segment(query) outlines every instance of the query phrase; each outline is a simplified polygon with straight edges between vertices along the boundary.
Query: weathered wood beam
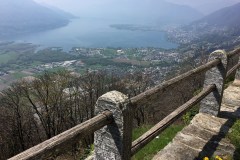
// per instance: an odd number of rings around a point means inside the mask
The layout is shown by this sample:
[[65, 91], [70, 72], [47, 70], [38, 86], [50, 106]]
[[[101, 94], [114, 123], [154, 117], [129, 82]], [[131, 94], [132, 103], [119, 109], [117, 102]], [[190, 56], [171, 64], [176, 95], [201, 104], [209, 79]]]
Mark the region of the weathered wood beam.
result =
[[41, 143], [17, 155], [9, 159], [10, 160], [35, 160], [46, 159], [46, 158], [57, 150], [66, 149], [66, 146], [68, 146], [77, 142], [82, 138], [90, 134], [106, 125], [111, 123], [113, 120], [112, 116], [112, 112], [108, 111], [105, 111], [91, 119], [80, 124], [56, 136], [52, 137], [52, 138]]
[[238, 55], [240, 52], [240, 48], [238, 48], [232, 51], [227, 54], [227, 57], [230, 58], [234, 56], [240, 56]]
[[238, 63], [238, 64], [231, 68], [227, 73], [226, 78], [227, 78], [240, 67], [240, 63]]
[[153, 97], [160, 92], [165, 90], [168, 87], [173, 85], [174, 84], [187, 79], [189, 77], [206, 71], [212, 68], [217, 66], [221, 61], [220, 59], [215, 59], [203, 65], [185, 73], [172, 79], [162, 83], [163, 84], [157, 85], [157, 86], [142, 93], [130, 99], [130, 101], [133, 106], [137, 106], [142, 105], [146, 102], [151, 101], [152, 96]]
[[198, 103], [203, 99], [210, 93], [216, 89], [216, 87], [214, 84], [208, 86], [204, 89], [197, 95], [178, 108], [173, 112], [170, 114], [157, 124], [144, 134], [132, 143], [131, 155], [133, 155], [141, 149], [158, 135], [165, 129], [173, 123], [177, 119], [181, 116], [189, 109]]
[[235, 76], [236, 74], [236, 70], [229, 71], [231, 70], [231, 69], [239, 63], [239, 58], [240, 48], [236, 49], [232, 51], [227, 54], [227, 73], [226, 78], [232, 75]]

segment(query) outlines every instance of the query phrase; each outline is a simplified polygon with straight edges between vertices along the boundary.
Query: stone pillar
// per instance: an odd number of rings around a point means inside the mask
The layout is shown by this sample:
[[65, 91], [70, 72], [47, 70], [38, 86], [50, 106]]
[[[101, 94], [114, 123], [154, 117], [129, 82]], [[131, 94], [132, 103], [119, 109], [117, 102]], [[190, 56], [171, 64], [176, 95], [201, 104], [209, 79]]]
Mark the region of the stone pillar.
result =
[[95, 107], [95, 113], [97, 114], [102, 112], [106, 110], [113, 112], [113, 116], [114, 122], [106, 126], [99, 130], [94, 133], [94, 144], [95, 148], [94, 159], [97, 160], [130, 160], [131, 156], [131, 148], [132, 138], [131, 140], [132, 132], [132, 114], [131, 107], [127, 105], [129, 104], [127, 96], [119, 92], [115, 91], [111, 91], [101, 96], [98, 100]]
[[224, 82], [226, 78], [227, 70], [227, 54], [225, 51], [221, 50], [217, 50], [210, 54], [208, 62], [209, 61], [211, 61], [215, 59], [220, 59], [221, 61], [222, 62], [215, 67], [207, 71], [205, 75], [204, 87], [209, 86], [207, 85], [215, 84], [216, 86], [216, 90], [215, 90], [211, 93], [204, 99], [201, 101], [200, 106], [200, 112], [205, 113], [211, 114], [215, 116], [217, 116], [220, 110], [222, 99], [224, 86]]

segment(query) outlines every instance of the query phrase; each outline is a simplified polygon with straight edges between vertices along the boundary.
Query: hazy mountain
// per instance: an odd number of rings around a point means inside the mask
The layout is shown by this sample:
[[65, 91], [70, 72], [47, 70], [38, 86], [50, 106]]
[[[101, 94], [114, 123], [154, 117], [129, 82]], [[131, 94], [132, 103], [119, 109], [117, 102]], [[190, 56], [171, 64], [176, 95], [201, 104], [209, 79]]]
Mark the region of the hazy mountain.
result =
[[216, 26], [220, 28], [223, 27], [235, 28], [239, 28], [240, 26], [240, 20], [239, 22], [240, 16], [240, 3], [238, 3], [232, 6], [221, 9], [207, 16], [206, 16], [198, 21], [194, 22], [194, 24], [201, 24], [205, 23], [211, 26]]
[[[176, 4], [164, 1], [151, 0], [150, 4], [152, 7], [150, 8], [149, 6], [149, 11], [152, 8], [156, 11], [152, 12], [155, 14], [153, 16], [157, 18], [157, 22], [160, 24], [164, 23], [171, 24], [180, 24], [180, 25], [189, 23], [199, 19], [203, 17], [203, 14], [195, 9], [194, 9], [190, 7], [189, 6]], [[144, 9], [144, 6], [143, 7]]]
[[198, 1], [194, 0], [166, 0], [166, 1], [174, 3], [179, 4], [190, 6], [200, 11], [206, 15], [207, 15], [216, 11], [222, 8], [230, 6], [240, 2], [240, 0], [202, 0]]
[[226, 7], [208, 15], [199, 20], [193, 22], [188, 25], [183, 26], [175, 29], [173, 32], [169, 32], [169, 38], [173, 41], [183, 44], [194, 43], [201, 44], [208, 43], [207, 46], [211, 45], [215, 47], [217, 50], [218, 46], [224, 46], [227, 48], [231, 47], [235, 45], [238, 45], [240, 33], [240, 3], [238, 3], [234, 5], [229, 7]]
[[40, 4], [43, 6], [50, 9], [51, 10], [55, 12], [60, 16], [63, 18], [70, 19], [77, 18], [77, 16], [74, 16], [74, 15], [70, 13], [60, 9], [56, 7], [44, 4]]
[[150, 24], [148, 23], [154, 24], [171, 23], [184, 24], [198, 19], [202, 17], [202, 14], [197, 10], [187, 6], [176, 4], [169, 2], [164, 1], [166, 0], [100, 0], [102, 1], [96, 0], [52, 0], [35, 0], [38, 2], [43, 3], [57, 7], [82, 17], [89, 17], [109, 19], [118, 21], [124, 23], [139, 23]]
[[178, 25], [186, 24], [198, 19], [202, 18], [204, 16], [198, 11], [188, 6], [176, 4], [164, 1], [165, 0], [140, 0], [142, 1], [130, 0], [132, 1], [128, 2], [131, 7], [129, 7], [129, 10], [125, 9], [125, 12], [130, 14], [128, 16], [133, 18], [134, 19], [138, 19], [148, 23], [148, 22], [157, 24], [158, 25], [167, 25], [171, 24]]
[[35, 2], [31, 0], [0, 0], [1, 5], [0, 6], [0, 35], [1, 37], [5, 37], [15, 35], [22, 34], [39, 31], [55, 28], [66, 25], [69, 21], [69, 15], [63, 12], [57, 11], [52, 10], [46, 7], [42, 6]]

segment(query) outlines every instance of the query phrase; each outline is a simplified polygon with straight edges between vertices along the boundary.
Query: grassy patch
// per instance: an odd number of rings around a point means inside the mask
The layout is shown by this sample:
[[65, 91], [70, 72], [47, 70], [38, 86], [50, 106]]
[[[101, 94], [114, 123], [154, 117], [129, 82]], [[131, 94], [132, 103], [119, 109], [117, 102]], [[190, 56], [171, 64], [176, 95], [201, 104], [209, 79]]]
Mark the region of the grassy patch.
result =
[[231, 129], [227, 136], [230, 140], [231, 142], [236, 148], [235, 156], [238, 157], [235, 159], [240, 160], [240, 120], [237, 120], [231, 128]]
[[225, 89], [234, 81], [235, 77], [236, 76], [232, 76], [232, 75], [226, 79], [224, 85], [224, 89]]
[[26, 74], [21, 72], [16, 72], [11, 75], [15, 78], [13, 79], [20, 79], [29, 75]]
[[132, 59], [113, 59], [114, 62], [119, 63], [127, 63], [132, 65], [145, 66], [149, 66], [150, 64], [150, 62], [148, 61], [140, 61]]
[[[147, 160], [152, 159], [155, 154], [162, 149], [175, 137], [176, 133], [180, 131], [185, 126], [181, 125], [173, 125], [169, 127], [159, 135], [159, 138], [156, 138], [153, 140], [136, 154], [132, 157], [132, 160]], [[134, 140], [141, 136], [144, 133], [149, 130], [152, 126], [148, 125], [145, 125], [138, 128], [134, 129], [133, 134], [133, 138]]]
[[10, 53], [2, 54], [0, 54], [0, 64], [4, 64], [11, 60], [16, 60], [18, 55], [16, 54], [18, 53], [11, 52]]
[[116, 52], [117, 54], [116, 49], [113, 49], [107, 48], [103, 50], [102, 49], [101, 53], [106, 56], [111, 57], [112, 57], [116, 56]]

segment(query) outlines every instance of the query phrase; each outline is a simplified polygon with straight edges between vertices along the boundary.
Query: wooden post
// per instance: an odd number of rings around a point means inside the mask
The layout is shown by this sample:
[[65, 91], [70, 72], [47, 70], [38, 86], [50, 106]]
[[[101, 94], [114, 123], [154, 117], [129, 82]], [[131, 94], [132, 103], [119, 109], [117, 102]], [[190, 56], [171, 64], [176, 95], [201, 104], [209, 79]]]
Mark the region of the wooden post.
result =
[[227, 62], [228, 62], [227, 58], [227, 54], [225, 51], [221, 50], [217, 50], [210, 54], [209, 59], [209, 61], [211, 61], [215, 59], [220, 59], [221, 61], [217, 66], [207, 71], [205, 75], [204, 87], [207, 87], [208, 85], [215, 84], [216, 86], [216, 90], [215, 90], [211, 93], [204, 99], [201, 101], [200, 106], [200, 112], [205, 113], [211, 114], [215, 116], [217, 116], [220, 110], [222, 99], [223, 94], [224, 82], [226, 78], [227, 70]]
[[[237, 70], [235, 74], [234, 85], [236, 85], [240, 86], [240, 68], [238, 69]], [[239, 64], [240, 62], [240, 58], [238, 62]]]
[[[234, 77], [239, 75], [235, 74], [237, 73], [237, 70], [232, 71], [240, 61], [239, 62], [239, 57], [240, 49], [235, 49], [237, 50], [232, 51], [229, 53], [228, 54], [228, 69], [227, 67], [228, 72], [227, 77], [232, 76]], [[230, 72], [231, 74], [228, 73]]]
[[101, 96], [96, 103], [95, 112], [97, 114], [107, 110], [112, 111], [113, 115], [114, 122], [110, 124], [95, 132], [94, 137], [94, 144], [95, 148], [94, 159], [99, 160], [114, 160], [130, 160], [131, 156], [132, 132], [132, 109], [129, 105], [127, 96], [119, 92], [115, 91], [111, 91]]

